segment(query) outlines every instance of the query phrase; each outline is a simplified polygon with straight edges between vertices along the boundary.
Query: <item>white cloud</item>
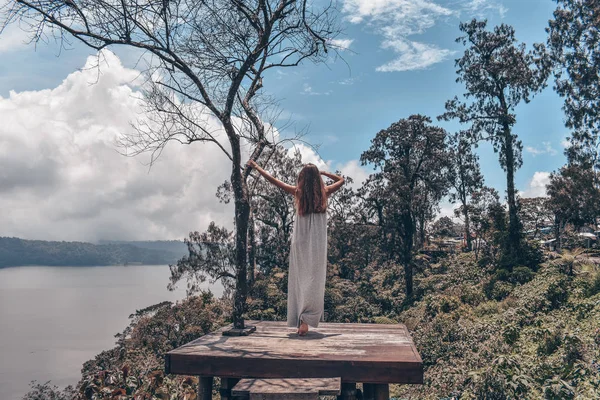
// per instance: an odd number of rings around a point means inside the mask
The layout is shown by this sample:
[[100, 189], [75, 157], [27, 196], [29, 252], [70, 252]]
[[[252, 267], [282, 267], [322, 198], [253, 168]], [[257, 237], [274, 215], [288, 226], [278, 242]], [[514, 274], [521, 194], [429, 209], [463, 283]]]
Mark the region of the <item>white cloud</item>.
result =
[[435, 46], [422, 43], [414, 42], [402, 39], [385, 42], [383, 48], [391, 48], [400, 56], [393, 60], [376, 68], [377, 71], [382, 72], [406, 71], [423, 69], [440, 62], [444, 60], [455, 52], [448, 50], [439, 48]]
[[558, 153], [552, 146], [550, 142], [542, 142], [540, 147], [527, 146], [525, 147], [525, 151], [533, 155], [534, 156], [546, 154], [553, 156], [558, 154]]
[[455, 222], [461, 222], [460, 218], [457, 218], [455, 214], [455, 210], [459, 208], [459, 205], [450, 203], [447, 199], [445, 199], [440, 203], [439, 208], [440, 208], [439, 212], [436, 216], [435, 218], [436, 220], [442, 217], [448, 217], [454, 221]]
[[546, 187], [550, 180], [550, 173], [548, 172], [539, 171], [535, 172], [532, 178], [529, 182], [526, 189], [522, 193], [522, 197], [526, 198], [535, 197], [546, 197]]
[[[25, 47], [29, 41], [29, 37], [27, 33], [20, 29], [17, 24], [12, 24], [5, 28], [3, 32], [0, 35], [0, 54], [7, 53], [18, 50]], [[0, 10], [2, 6], [0, 2]]]
[[426, 29], [434, 25], [436, 18], [441, 15], [449, 15], [453, 13], [450, 9], [438, 5], [433, 2], [426, 0], [345, 0], [342, 9], [348, 15], [348, 19], [353, 23], [358, 23], [368, 20], [371, 22], [379, 21], [386, 22], [394, 21], [400, 23], [402, 29], [406, 31], [406, 34], [421, 33]]
[[466, 12], [468, 17], [472, 16], [481, 17], [485, 16], [488, 12], [494, 12], [498, 13], [501, 18], [504, 18], [508, 10], [504, 5], [496, 1], [492, 0], [467, 0], [463, 2], [463, 7]]
[[326, 170], [330, 169], [330, 162], [325, 162], [321, 157], [313, 148], [301, 143], [295, 143], [288, 149], [288, 153], [291, 156], [296, 153], [300, 153], [303, 164], [311, 163], [315, 165], [322, 170]]
[[332, 39], [328, 41], [328, 44], [332, 47], [336, 48], [336, 49], [341, 51], [348, 50], [353, 42], [354, 42], [354, 39]]
[[301, 93], [301, 94], [308, 95], [329, 95], [333, 92], [329, 91], [321, 92], [317, 92], [313, 91], [312, 86], [307, 83], [304, 83], [303, 86], [303, 90]]
[[351, 77], [349, 78], [348, 78], [337, 81], [338, 84], [347, 86], [352, 85], [360, 80], [360, 78], [358, 77]]
[[355, 24], [364, 23], [382, 36], [382, 48], [394, 51], [398, 55], [395, 59], [377, 68], [379, 72], [406, 71], [425, 68], [445, 60], [454, 53], [435, 45], [422, 43], [407, 39], [413, 35], [421, 34], [431, 28], [440, 20], [450, 18], [459, 18], [463, 10], [472, 13], [485, 13], [487, 9], [502, 12], [499, 8], [493, 6], [494, 2], [490, 0], [465, 0], [454, 3], [454, 8], [445, 7], [430, 0], [344, 0], [342, 10], [350, 22]]
[[363, 182], [367, 179], [370, 173], [368, 170], [361, 166], [359, 160], [351, 160], [345, 163], [337, 163], [336, 165], [331, 161], [324, 161], [321, 157], [313, 148], [300, 143], [294, 145], [288, 149], [288, 153], [291, 155], [296, 152], [300, 153], [303, 163], [311, 163], [316, 165], [320, 170], [324, 170], [332, 172], [339, 170], [343, 174], [352, 178], [354, 182], [353, 182], [352, 187], [357, 188], [361, 186]]
[[368, 170], [361, 166], [359, 160], [351, 160], [343, 164], [338, 165], [336, 169], [341, 171], [344, 175], [352, 178], [353, 182], [352, 186], [355, 188], [361, 187], [370, 174]]
[[123, 67], [118, 58], [109, 52], [104, 52], [106, 62], [102, 63], [100, 75], [93, 66], [97, 63], [96, 57], [90, 57], [82, 71], [72, 73], [55, 89], [15, 93], [11, 92], [8, 98], [0, 98], [0, 113], [3, 119], [0, 129], [0, 207], [0, 235], [57, 240], [140, 239], [182, 239], [192, 230], [204, 230], [211, 220], [232, 227], [232, 206], [220, 204], [215, 196], [216, 187], [229, 177], [230, 161], [213, 145], [168, 145], [156, 164], [149, 170], [144, 157], [124, 157], [116, 152], [115, 141], [118, 136], [131, 130], [130, 122], [141, 116], [138, 81], [139, 72]]

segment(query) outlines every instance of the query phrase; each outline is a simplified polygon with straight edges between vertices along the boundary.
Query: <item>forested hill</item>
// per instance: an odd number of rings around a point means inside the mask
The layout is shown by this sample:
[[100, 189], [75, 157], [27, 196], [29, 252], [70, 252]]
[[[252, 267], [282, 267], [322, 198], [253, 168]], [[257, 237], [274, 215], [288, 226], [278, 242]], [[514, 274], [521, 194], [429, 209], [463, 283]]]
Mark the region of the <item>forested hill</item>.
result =
[[129, 263], [155, 264], [154, 265], [173, 263], [181, 256], [181, 251], [174, 251], [168, 246], [153, 248], [148, 248], [150, 242], [145, 242], [148, 246], [137, 246], [135, 242], [129, 243], [125, 242], [101, 244], [97, 245], [83, 242], [63, 242], [32, 240], [27, 240], [16, 238], [0, 237], [0, 267], [31, 265], [70, 266], [82, 266], [115, 265]]
[[139, 248], [165, 252], [175, 253], [178, 259], [188, 254], [188, 250], [187, 246], [183, 241], [175, 240], [167, 240], [145, 241], [120, 241], [104, 240], [100, 240], [97, 244], [103, 245], [114, 244], [118, 244], [131, 245]]

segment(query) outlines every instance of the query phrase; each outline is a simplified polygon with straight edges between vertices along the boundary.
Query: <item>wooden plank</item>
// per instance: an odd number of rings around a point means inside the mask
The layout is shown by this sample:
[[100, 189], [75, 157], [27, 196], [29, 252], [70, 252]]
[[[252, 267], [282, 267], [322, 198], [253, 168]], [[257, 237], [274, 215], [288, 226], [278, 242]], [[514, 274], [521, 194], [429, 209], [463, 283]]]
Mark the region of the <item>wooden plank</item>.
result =
[[335, 378], [313, 379], [296, 379], [292, 378], [288, 379], [241, 379], [238, 383], [232, 390], [233, 396], [247, 396], [253, 394], [282, 394], [305, 393], [314, 393], [316, 396], [321, 395], [339, 395], [341, 390], [341, 378]]
[[331, 362], [297, 360], [293, 364], [286, 360], [273, 360], [247, 359], [234, 366], [228, 361], [204, 359], [201, 365], [191, 358], [184, 358], [172, 357], [172, 373], [191, 375], [200, 370], [204, 374], [211, 374], [222, 377], [251, 378], [324, 378], [341, 376], [343, 381], [352, 382], [416, 384], [423, 384], [423, 372], [422, 367], [408, 367], [392, 363], [382, 363], [375, 365], [371, 363], [329, 361]]
[[329, 378], [341, 376], [344, 382], [391, 383], [423, 383], [422, 361], [405, 326], [401, 324], [386, 325], [370, 324], [342, 324], [324, 323], [304, 337], [297, 336], [294, 328], [288, 328], [284, 322], [252, 322], [257, 328], [256, 332], [246, 337], [224, 337], [218, 331], [204, 336], [167, 354], [168, 364], [172, 373], [178, 374], [249, 378]]
[[[322, 360], [370, 360], [376, 362], [392, 361], [397, 362], [416, 362], [421, 360], [414, 349], [414, 345], [406, 329], [390, 329], [388, 325], [363, 324], [362, 328], [348, 329], [344, 327], [325, 327], [316, 331], [311, 331], [304, 337], [297, 336], [294, 329], [283, 326], [259, 325], [256, 332], [250, 336], [230, 337], [224, 337], [216, 333], [211, 333], [170, 352], [169, 355], [208, 355], [212, 357], [235, 358], [256, 358], [267, 359], [296, 358]], [[345, 325], [343, 324], [322, 324], [326, 325]]]
[[319, 398], [318, 394], [315, 392], [313, 393], [298, 393], [284, 394], [286, 395], [280, 394], [252, 394], [247, 398], [250, 400], [318, 400]]

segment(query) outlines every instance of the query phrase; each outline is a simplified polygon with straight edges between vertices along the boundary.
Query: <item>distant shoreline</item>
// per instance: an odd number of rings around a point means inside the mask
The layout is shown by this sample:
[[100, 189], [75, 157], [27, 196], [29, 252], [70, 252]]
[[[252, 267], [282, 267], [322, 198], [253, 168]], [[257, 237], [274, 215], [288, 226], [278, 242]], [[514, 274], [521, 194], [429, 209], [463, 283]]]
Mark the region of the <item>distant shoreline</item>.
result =
[[120, 267], [136, 266], [155, 267], [159, 267], [169, 265], [168, 263], [166, 264], [131, 264], [127, 265], [121, 264], [92, 265], [56, 265], [36, 264], [18, 265], [4, 266], [0, 266], [0, 269], [23, 268], [34, 267], [42, 267], [65, 268], [94, 268], [111, 267], [115, 267], [122, 266]]
[[172, 264], [187, 254], [187, 246], [182, 241], [138, 241], [134, 242], [116, 241], [103, 241], [98, 244], [83, 242], [66, 242], [34, 240], [29, 240], [17, 238], [0, 237], [0, 268], [27, 266], [49, 266], [72, 267], [107, 266], [150, 265], [161, 265]]

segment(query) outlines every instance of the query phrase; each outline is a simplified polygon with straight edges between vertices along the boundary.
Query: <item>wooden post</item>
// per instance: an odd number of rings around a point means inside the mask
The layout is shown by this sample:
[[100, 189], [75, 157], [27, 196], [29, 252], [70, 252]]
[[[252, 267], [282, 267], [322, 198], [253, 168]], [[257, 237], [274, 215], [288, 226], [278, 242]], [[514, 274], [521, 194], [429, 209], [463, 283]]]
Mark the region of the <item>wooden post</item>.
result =
[[389, 384], [367, 384], [366, 382], [363, 386], [363, 400], [389, 400]]
[[373, 384], [363, 383], [363, 388], [362, 392], [363, 396], [363, 400], [374, 400], [375, 396], [375, 385]]
[[357, 398], [356, 383], [342, 383], [341, 388], [341, 394], [342, 395], [338, 396], [338, 400], [357, 400]]
[[206, 377], [200, 376], [199, 378], [198, 395], [198, 400], [212, 400], [212, 395], [213, 377]]
[[231, 392], [234, 386], [238, 383], [240, 379], [236, 378], [221, 378], [220, 393], [221, 400], [229, 400], [233, 399], [232, 392]]

